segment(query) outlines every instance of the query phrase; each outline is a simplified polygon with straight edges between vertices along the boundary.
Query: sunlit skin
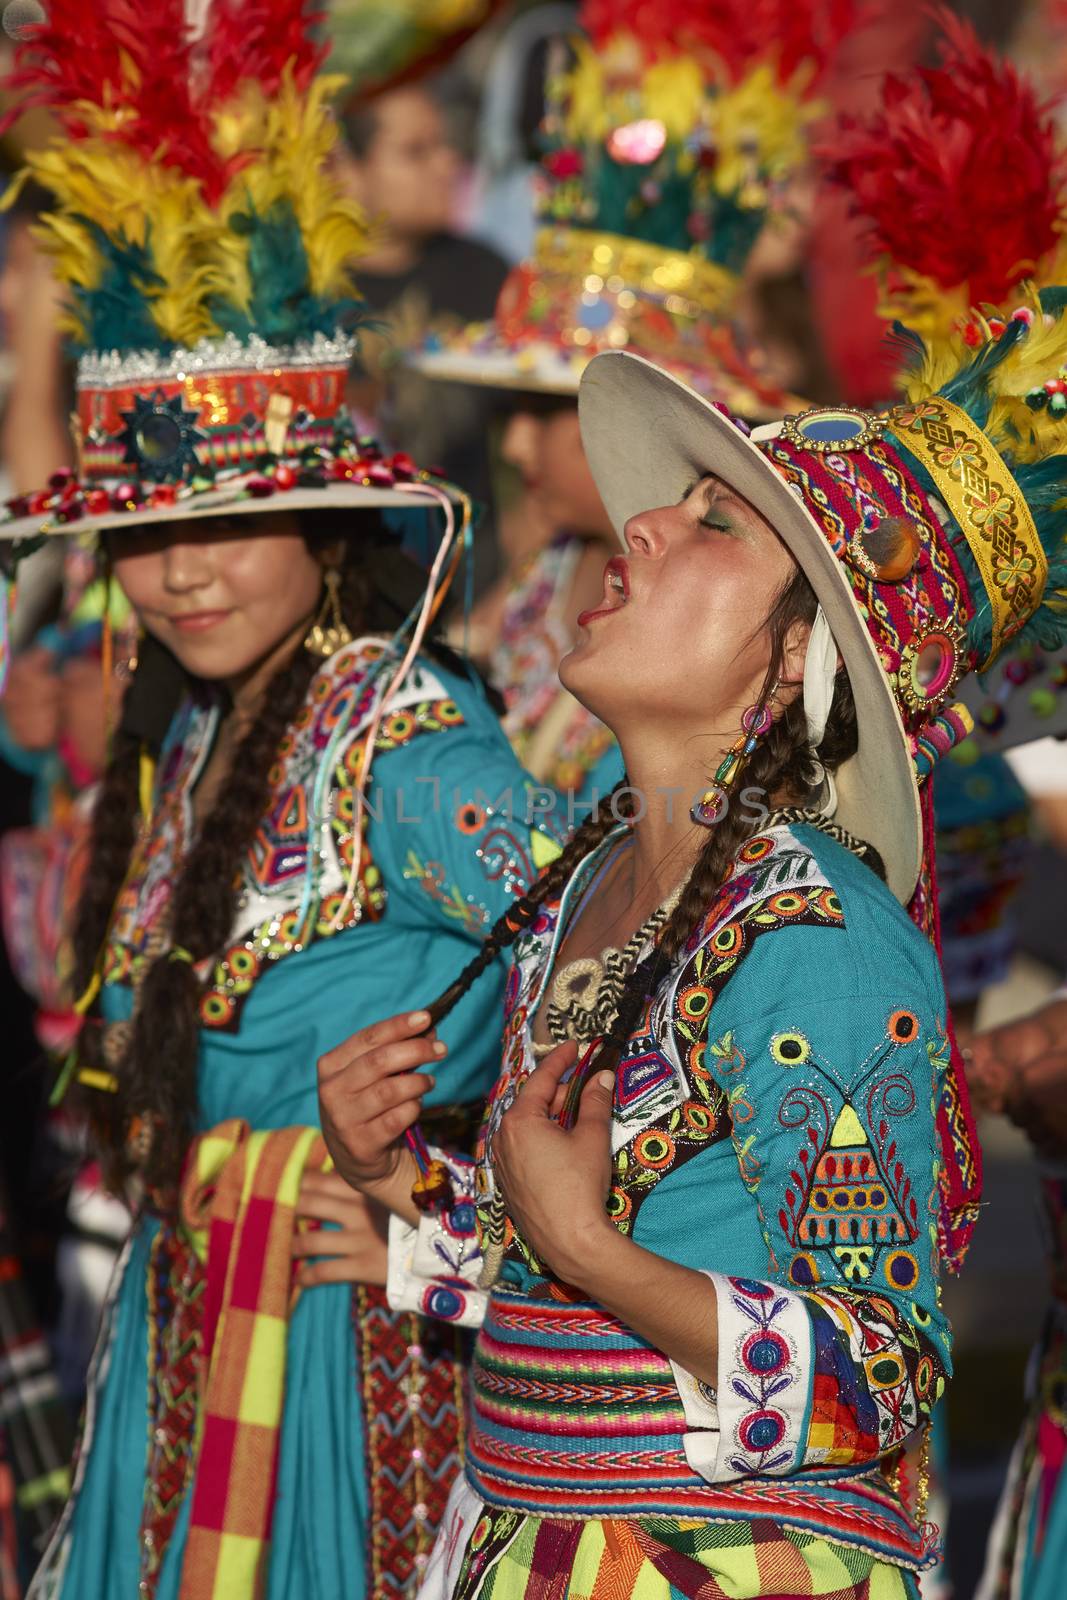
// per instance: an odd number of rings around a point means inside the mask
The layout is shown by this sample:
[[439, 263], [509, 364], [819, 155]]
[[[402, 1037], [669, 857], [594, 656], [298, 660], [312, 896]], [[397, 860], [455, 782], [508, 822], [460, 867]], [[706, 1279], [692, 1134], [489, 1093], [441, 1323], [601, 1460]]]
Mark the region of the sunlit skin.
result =
[[[608, 564], [600, 599], [560, 673], [569, 688], [614, 729], [630, 780], [647, 807], [632, 829], [633, 842], [598, 888], [557, 957], [557, 966], [609, 945], [620, 946], [689, 871], [705, 839], [688, 817], [688, 804], [737, 735], [743, 709], [757, 700], [768, 672], [772, 642], [761, 625], [793, 571], [792, 560], [768, 522], [711, 476], [694, 486], [681, 503], [637, 514], [625, 527], [625, 555]], [[718, 1358], [714, 1289], [706, 1276], [649, 1253], [614, 1227], [603, 1208], [609, 1182], [612, 1079], [591, 1081], [584, 1092], [577, 1125], [565, 1133], [555, 1120], [563, 1100], [559, 1081], [577, 1055], [570, 1042], [546, 1054], [501, 1122], [494, 1143], [494, 1170], [517, 1228], [551, 1269], [700, 1378], [715, 1384]], [[418, 1217], [410, 1198], [415, 1165], [397, 1138], [416, 1118], [433, 1073], [421, 1071], [443, 1052], [423, 1013], [391, 1019], [358, 1033], [320, 1061], [320, 1105], [325, 1137], [339, 1171], [352, 1183], [413, 1223]], [[779, 708], [798, 691], [810, 629], [796, 625], [786, 637]]]
[[[145, 628], [165, 645], [193, 677], [226, 687], [232, 703], [193, 797], [197, 821], [207, 814], [227, 776], [234, 749], [255, 716], [272, 677], [297, 650], [318, 607], [322, 591], [323, 561], [309, 549], [294, 519], [281, 514], [259, 519], [250, 514], [225, 521], [210, 519], [158, 523], [107, 535], [114, 575]], [[304, 1226], [294, 1236], [293, 1255], [299, 1260], [298, 1281], [305, 1286], [334, 1281], [384, 1283], [387, 1250], [381, 1211], [334, 1174], [318, 1174], [303, 1180], [297, 1211]]]

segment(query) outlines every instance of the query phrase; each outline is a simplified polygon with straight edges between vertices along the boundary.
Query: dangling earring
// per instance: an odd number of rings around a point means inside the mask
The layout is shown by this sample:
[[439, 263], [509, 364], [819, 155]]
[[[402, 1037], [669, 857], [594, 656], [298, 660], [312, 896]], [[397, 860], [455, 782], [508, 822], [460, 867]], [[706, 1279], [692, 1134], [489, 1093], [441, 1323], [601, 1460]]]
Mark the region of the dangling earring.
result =
[[353, 635], [345, 622], [340, 605], [341, 574], [337, 567], [329, 566], [324, 571], [324, 593], [319, 611], [304, 640], [304, 646], [311, 654], [327, 659], [344, 647], [352, 642]]
[[690, 815], [694, 823], [711, 829], [720, 821], [728, 806], [728, 791], [736, 780], [741, 767], [773, 724], [773, 716], [768, 702], [776, 696], [780, 683], [776, 681], [764, 703], [747, 708], [742, 717], [742, 732], [720, 764], [709, 788], [690, 808]]

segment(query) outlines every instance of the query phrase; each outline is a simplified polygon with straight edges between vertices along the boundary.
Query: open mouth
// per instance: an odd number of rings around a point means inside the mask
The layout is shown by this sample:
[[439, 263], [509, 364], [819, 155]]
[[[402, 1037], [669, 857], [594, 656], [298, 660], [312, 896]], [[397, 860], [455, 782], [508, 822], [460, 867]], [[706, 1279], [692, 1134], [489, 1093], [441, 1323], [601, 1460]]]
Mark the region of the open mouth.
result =
[[592, 620], [622, 609], [629, 602], [630, 596], [629, 574], [626, 561], [621, 557], [614, 557], [606, 564], [604, 576], [604, 599], [601, 605], [593, 609], [581, 613], [578, 619], [579, 626], [583, 626]]

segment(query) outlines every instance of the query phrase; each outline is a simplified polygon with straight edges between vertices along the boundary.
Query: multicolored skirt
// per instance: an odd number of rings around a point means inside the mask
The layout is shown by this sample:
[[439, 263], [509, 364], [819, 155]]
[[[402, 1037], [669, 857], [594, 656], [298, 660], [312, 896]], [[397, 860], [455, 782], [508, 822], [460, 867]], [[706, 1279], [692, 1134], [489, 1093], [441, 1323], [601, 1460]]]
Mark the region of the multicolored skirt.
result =
[[568, 1520], [539, 1517], [485, 1503], [464, 1480], [454, 1485], [439, 1536], [418, 1600], [631, 1600], [841, 1600], [919, 1600], [915, 1576], [867, 1551], [843, 1546], [768, 1518], [721, 1522], [666, 1518]]

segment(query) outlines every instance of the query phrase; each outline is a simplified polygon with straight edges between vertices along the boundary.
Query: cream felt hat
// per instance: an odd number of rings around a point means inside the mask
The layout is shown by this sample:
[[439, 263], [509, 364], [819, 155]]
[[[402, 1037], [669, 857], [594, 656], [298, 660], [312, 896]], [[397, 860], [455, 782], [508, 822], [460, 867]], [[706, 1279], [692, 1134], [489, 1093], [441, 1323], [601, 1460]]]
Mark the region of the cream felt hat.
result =
[[854, 692], [859, 734], [858, 752], [835, 774], [839, 801], [833, 820], [877, 849], [885, 865], [890, 888], [903, 904], [911, 898], [918, 876], [923, 841], [918, 792], [904, 725], [878, 651], [854, 600], [847, 572], [808, 510], [763, 454], [757, 439], [777, 436], [781, 425], [758, 430], [751, 439], [713, 405], [676, 378], [642, 358], [623, 353], [599, 355], [586, 370], [578, 399], [584, 449], [604, 504], [621, 538], [627, 519], [645, 509], [678, 502], [699, 476], [713, 472], [769, 520], [809, 579], [825, 613]]

